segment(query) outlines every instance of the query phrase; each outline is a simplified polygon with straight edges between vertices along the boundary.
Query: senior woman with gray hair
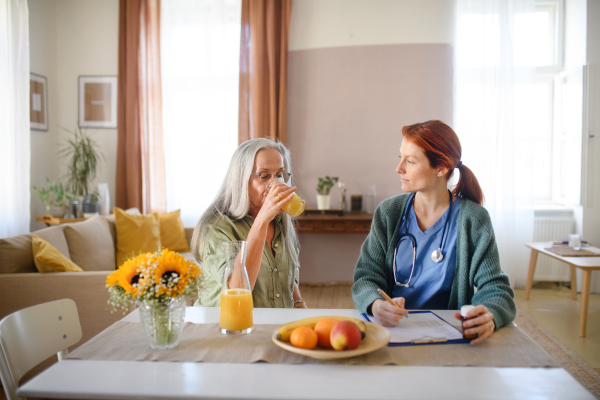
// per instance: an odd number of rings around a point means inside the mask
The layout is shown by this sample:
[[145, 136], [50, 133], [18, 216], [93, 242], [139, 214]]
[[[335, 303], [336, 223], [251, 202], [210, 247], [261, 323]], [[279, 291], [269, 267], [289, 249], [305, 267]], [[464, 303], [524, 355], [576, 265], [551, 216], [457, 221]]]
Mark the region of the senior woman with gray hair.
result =
[[195, 257], [203, 266], [205, 282], [195, 306], [218, 306], [225, 267], [225, 261], [222, 250], [222, 243], [243, 240], [248, 242], [246, 266], [251, 287], [254, 307], [283, 308], [306, 308], [298, 287], [298, 239], [291, 217], [281, 210], [292, 198], [297, 187], [288, 187], [284, 182], [291, 183], [291, 161], [289, 152], [283, 144], [263, 138], [243, 142], [233, 155], [223, 183], [215, 199], [198, 221], [192, 240], [192, 250]]

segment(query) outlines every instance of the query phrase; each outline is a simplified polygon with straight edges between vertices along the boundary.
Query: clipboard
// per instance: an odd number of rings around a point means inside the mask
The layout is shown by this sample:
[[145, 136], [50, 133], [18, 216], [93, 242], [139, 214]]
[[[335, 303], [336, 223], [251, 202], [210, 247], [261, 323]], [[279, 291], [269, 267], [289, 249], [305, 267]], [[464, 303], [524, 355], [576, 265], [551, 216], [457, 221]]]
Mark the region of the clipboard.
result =
[[[408, 332], [401, 326], [389, 328], [392, 333], [392, 338], [388, 344], [389, 347], [421, 345], [446, 344], [468, 343], [472, 340], [462, 338], [462, 332], [436, 314], [431, 311], [425, 310], [420, 310], [418, 311], [409, 311], [410, 314], [415, 316], [421, 314], [425, 316], [426, 315], [429, 320], [440, 321], [449, 326], [442, 325], [443, 329], [447, 329], [450, 328], [460, 333], [460, 338], [454, 339], [449, 339], [446, 337], [438, 337], [426, 335], [422, 335], [418, 337], [413, 337], [407, 340], [399, 341], [394, 341], [394, 331], [399, 332]], [[372, 321], [366, 313], [360, 313], [363, 319], [369, 322], [377, 323], [377, 321]]]

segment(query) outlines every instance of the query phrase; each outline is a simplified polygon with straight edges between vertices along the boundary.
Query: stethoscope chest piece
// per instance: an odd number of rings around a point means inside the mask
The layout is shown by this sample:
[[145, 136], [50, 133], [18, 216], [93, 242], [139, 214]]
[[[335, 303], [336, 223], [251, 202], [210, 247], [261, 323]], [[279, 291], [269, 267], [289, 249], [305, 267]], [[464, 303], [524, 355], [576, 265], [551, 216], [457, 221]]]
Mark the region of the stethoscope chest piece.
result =
[[434, 250], [431, 255], [431, 260], [436, 263], [438, 263], [442, 261], [443, 259], [443, 255], [440, 249], [436, 249], [438, 250]]

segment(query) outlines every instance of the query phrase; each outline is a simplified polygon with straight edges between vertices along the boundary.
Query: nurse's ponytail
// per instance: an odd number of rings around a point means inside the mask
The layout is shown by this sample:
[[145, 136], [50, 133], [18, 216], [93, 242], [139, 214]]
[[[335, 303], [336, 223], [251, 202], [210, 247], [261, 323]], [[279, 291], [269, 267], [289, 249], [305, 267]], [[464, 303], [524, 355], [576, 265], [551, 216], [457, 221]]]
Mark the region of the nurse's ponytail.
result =
[[478, 204], [482, 205], [484, 201], [483, 193], [477, 179], [472, 171], [461, 162], [461, 146], [458, 137], [451, 127], [439, 120], [432, 120], [425, 122], [403, 127], [402, 132], [404, 138], [410, 141], [423, 149], [429, 161], [431, 167], [436, 168], [442, 166], [448, 168], [447, 179], [451, 178], [456, 167], [460, 173], [458, 183], [452, 192], [456, 196], [468, 199]]

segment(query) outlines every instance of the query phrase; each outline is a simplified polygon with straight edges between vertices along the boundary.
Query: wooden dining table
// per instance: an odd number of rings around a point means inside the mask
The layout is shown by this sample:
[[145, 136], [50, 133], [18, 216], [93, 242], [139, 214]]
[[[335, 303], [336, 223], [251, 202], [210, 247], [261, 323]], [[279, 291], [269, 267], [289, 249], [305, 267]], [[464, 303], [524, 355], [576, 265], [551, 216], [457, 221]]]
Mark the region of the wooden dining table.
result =
[[[595, 398], [567, 372], [556, 364], [552, 367], [492, 367], [416, 365], [418, 360], [405, 360], [406, 365], [373, 365], [307, 364], [190, 362], [64, 359], [19, 387], [17, 394], [22, 397], [34, 398], [105, 399], [343, 399], [520, 399], [546, 398], [593, 399]], [[335, 315], [362, 318], [356, 309], [254, 309], [254, 326], [283, 324], [307, 317]], [[194, 324], [218, 324], [218, 308], [187, 307], [185, 321]], [[483, 351], [486, 347], [471, 347], [467, 344], [428, 345], [429, 353], [443, 350], [445, 346], [466, 346], [452, 348], [456, 351]], [[434, 311], [439, 317], [456, 326], [460, 323], [452, 317], [452, 311]], [[504, 328], [503, 337], [510, 341], [511, 335], [522, 336], [523, 332], [515, 326]], [[139, 316], [136, 309], [119, 322], [139, 323]], [[394, 351], [409, 355], [409, 349], [396, 347]]]

